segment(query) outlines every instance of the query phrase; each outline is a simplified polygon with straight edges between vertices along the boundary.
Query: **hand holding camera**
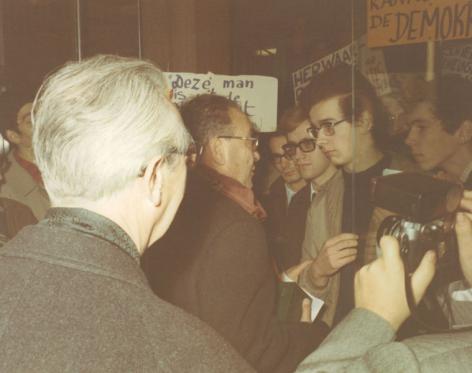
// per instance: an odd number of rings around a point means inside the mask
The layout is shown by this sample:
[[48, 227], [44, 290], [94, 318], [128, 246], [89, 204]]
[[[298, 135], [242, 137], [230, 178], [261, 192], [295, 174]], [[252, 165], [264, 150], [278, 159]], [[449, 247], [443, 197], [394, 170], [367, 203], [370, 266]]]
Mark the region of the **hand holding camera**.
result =
[[[369, 309], [378, 314], [388, 321], [396, 328], [413, 312], [419, 321], [430, 312], [437, 312], [431, 306], [437, 290], [446, 283], [437, 280], [447, 278], [452, 271], [461, 280], [461, 272], [470, 285], [472, 281], [472, 191], [463, 191], [461, 185], [419, 174], [404, 173], [377, 178], [373, 183], [373, 201], [377, 206], [388, 209], [396, 214], [385, 219], [378, 232], [378, 242], [383, 256], [359, 271], [356, 280], [356, 306]], [[416, 309], [416, 305], [426, 292], [425, 302], [422, 302], [421, 313]], [[438, 330], [437, 325], [426, 323], [421, 324], [428, 329]], [[453, 241], [455, 229], [457, 242]], [[388, 234], [395, 237], [383, 237]], [[433, 284], [427, 289], [432, 280]], [[456, 212], [462, 210], [466, 212]]]
[[436, 251], [439, 260], [439, 265], [445, 269], [440, 272], [453, 272], [453, 268], [458, 267], [455, 245], [451, 241], [453, 235], [454, 215], [459, 207], [463, 193], [462, 187], [458, 184], [421, 174], [409, 172], [395, 174], [376, 178], [372, 181], [372, 199], [375, 205], [395, 213], [383, 221], [377, 233], [377, 241], [380, 242], [381, 237], [385, 235], [393, 235], [399, 242], [401, 254], [408, 272], [412, 273], [418, 265], [426, 251], [432, 249]]
[[[380, 244], [382, 255], [373, 262], [362, 267], [357, 273], [354, 280], [355, 292], [355, 301], [356, 307], [365, 308], [375, 313], [389, 322], [396, 331], [410, 314], [405, 292], [405, 277], [403, 261], [400, 255], [400, 250], [398, 242], [394, 237], [388, 236], [384, 236], [381, 240]], [[411, 277], [412, 288], [415, 301], [418, 303], [423, 296], [435, 273], [436, 256], [433, 251], [428, 251]]]

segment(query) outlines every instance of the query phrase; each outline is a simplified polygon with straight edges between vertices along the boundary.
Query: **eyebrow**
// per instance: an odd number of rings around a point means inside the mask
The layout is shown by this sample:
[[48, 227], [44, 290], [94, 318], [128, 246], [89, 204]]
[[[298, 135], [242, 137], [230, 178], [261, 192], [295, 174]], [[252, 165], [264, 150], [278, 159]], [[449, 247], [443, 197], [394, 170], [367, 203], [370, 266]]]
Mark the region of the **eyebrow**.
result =
[[340, 119], [332, 118], [325, 118], [319, 121], [321, 123], [331, 121], [337, 121]]
[[316, 122], [312, 121], [310, 117], [309, 119], [309, 123], [313, 126], [317, 128], [318, 128], [318, 125], [316, 124], [320, 124], [333, 121], [337, 121], [337, 119], [328, 117], [329, 118], [324, 118]]
[[429, 123], [429, 120], [420, 119], [417, 119], [410, 121], [406, 124], [413, 126], [411, 125], [420, 124], [424, 124]]

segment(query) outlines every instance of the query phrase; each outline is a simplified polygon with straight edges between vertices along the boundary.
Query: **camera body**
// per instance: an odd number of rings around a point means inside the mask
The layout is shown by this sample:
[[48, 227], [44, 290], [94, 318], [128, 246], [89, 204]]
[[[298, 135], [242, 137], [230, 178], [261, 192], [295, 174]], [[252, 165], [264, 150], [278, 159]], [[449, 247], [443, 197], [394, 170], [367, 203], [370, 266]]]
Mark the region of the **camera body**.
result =
[[390, 211], [395, 214], [386, 218], [381, 224], [377, 232], [377, 244], [383, 235], [393, 235], [399, 242], [401, 253], [407, 271], [411, 273], [416, 269], [424, 254], [428, 250], [434, 249], [437, 254], [439, 266], [450, 266], [457, 254], [448, 252], [457, 245], [450, 243], [454, 241], [453, 233], [453, 226], [454, 213], [458, 209], [463, 192], [462, 185], [434, 178], [430, 176], [412, 172], [403, 172], [395, 174], [373, 178], [371, 186], [371, 198], [374, 205]]

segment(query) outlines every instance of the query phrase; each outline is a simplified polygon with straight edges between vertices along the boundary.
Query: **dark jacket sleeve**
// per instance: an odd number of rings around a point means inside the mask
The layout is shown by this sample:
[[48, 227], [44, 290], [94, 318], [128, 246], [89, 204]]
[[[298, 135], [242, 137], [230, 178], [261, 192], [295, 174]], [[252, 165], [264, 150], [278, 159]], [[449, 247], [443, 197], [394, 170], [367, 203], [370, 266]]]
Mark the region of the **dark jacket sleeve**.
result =
[[[213, 263], [209, 266], [202, 265], [196, 278], [199, 303], [199, 316], [230, 341], [237, 350], [260, 372], [290, 372], [295, 370], [299, 362], [316, 348], [327, 333], [326, 324], [316, 322], [312, 324], [299, 322], [281, 323], [275, 318], [276, 284], [273, 271], [270, 265], [264, 233], [260, 224], [252, 220], [242, 220], [232, 221], [208, 239], [205, 243], [207, 256], [203, 263]], [[207, 270], [210, 266], [214, 270]]]

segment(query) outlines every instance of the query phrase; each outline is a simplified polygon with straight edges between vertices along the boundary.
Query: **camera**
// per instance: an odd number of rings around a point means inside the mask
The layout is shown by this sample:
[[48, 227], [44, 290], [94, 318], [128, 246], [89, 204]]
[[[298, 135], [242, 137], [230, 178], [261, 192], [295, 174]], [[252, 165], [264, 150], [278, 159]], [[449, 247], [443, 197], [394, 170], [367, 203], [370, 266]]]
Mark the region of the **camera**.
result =
[[390, 235], [395, 237], [399, 242], [401, 254], [407, 272], [412, 273], [418, 266], [425, 252], [432, 249], [436, 251], [438, 262], [438, 270], [442, 267], [447, 268], [448, 272], [456, 272], [460, 268], [452, 269], [458, 265], [456, 245], [454, 240], [453, 229], [454, 214], [458, 208], [463, 194], [463, 189], [461, 185], [422, 174], [411, 172], [403, 172], [395, 174], [373, 178], [371, 186], [371, 199], [374, 205], [393, 213], [381, 223], [377, 233], [377, 246], [382, 235]]

